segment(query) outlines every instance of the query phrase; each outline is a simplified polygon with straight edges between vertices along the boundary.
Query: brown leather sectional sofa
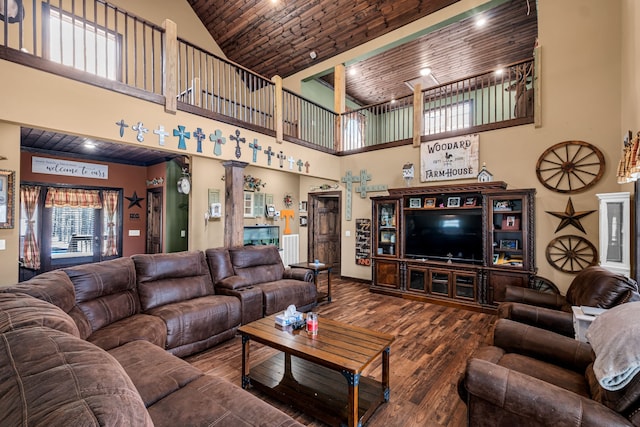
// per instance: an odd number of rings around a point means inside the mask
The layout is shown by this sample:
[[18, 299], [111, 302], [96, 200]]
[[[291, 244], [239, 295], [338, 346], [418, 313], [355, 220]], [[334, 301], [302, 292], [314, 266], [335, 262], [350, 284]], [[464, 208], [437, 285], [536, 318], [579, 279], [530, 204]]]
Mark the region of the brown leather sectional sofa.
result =
[[[243, 320], [265, 314], [265, 309], [279, 311], [294, 303], [301, 309], [314, 307], [316, 296], [311, 271], [299, 270], [294, 274], [302, 280], [291, 278], [284, 268], [275, 247], [265, 247], [260, 250], [249, 249], [252, 259], [263, 255], [262, 268], [255, 268], [248, 288], [265, 290], [250, 302], [217, 291], [210, 268], [217, 266], [200, 251], [167, 254], [139, 255], [43, 273], [25, 282], [0, 290], [0, 425], [85, 425], [142, 426], [146, 425], [295, 426], [300, 425], [285, 414], [228, 381], [205, 374], [179, 358], [211, 347], [233, 337]], [[236, 248], [240, 258], [244, 248]]]

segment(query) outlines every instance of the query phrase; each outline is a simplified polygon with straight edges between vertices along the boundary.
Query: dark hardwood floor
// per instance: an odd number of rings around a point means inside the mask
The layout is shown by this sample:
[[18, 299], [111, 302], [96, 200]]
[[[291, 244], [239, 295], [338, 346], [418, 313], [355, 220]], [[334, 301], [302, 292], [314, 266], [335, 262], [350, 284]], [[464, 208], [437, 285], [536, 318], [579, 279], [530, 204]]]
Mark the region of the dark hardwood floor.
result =
[[[456, 388], [458, 379], [464, 369], [468, 357], [476, 347], [489, 342], [495, 316], [486, 314], [370, 293], [366, 284], [343, 280], [332, 276], [333, 302], [329, 304], [321, 304], [317, 309], [321, 319], [325, 317], [396, 335], [396, 341], [391, 345], [390, 366], [391, 397], [389, 402], [381, 406], [367, 423], [368, 427], [423, 426], [466, 426], [466, 406], [458, 397]], [[236, 338], [205, 352], [186, 358], [190, 363], [208, 373], [223, 377], [239, 385], [241, 376], [241, 338]], [[257, 391], [248, 389], [254, 394], [287, 413], [298, 421], [308, 426], [321, 427], [326, 425], [286, 405], [263, 395]], [[256, 343], [251, 343], [251, 361], [252, 365], [263, 361], [275, 354], [274, 350]], [[367, 368], [363, 375], [381, 379], [381, 361], [379, 358]]]

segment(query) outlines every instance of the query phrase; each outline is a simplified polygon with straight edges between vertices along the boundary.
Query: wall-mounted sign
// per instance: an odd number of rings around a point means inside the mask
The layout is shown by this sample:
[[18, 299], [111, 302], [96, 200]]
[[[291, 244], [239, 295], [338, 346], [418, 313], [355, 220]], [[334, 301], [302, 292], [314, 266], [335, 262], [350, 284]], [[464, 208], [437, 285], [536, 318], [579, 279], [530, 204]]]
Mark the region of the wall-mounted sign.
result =
[[32, 159], [32, 172], [37, 173], [49, 174], [98, 179], [108, 179], [108, 166], [105, 165], [48, 158], [37, 157], [35, 155]]
[[356, 241], [355, 256], [357, 265], [370, 266], [371, 264], [371, 219], [355, 219], [356, 225], [355, 235]]
[[476, 134], [450, 138], [434, 141], [425, 142], [421, 144], [421, 182], [476, 178], [478, 173], [479, 136]]

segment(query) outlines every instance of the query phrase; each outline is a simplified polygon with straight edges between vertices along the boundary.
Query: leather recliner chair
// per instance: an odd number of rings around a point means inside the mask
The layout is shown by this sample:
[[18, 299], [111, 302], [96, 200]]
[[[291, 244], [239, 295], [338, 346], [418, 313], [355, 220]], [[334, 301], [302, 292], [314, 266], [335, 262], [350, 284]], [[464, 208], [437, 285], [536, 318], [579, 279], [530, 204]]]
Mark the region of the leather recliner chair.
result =
[[640, 296], [637, 283], [632, 279], [597, 266], [591, 266], [577, 274], [568, 288], [566, 296], [558, 294], [540, 292], [532, 289], [512, 286], [507, 286], [505, 294], [505, 302], [500, 303], [498, 309], [498, 317], [509, 319], [556, 332], [571, 337], [575, 335], [573, 321], [572, 306], [588, 306], [608, 309], [621, 304], [633, 301], [640, 301]]
[[612, 392], [600, 387], [593, 368], [596, 357], [589, 344], [542, 329], [500, 318], [496, 323], [492, 346], [480, 347], [467, 362], [466, 370], [458, 385], [459, 395], [467, 405], [469, 426], [555, 426], [559, 425], [584, 426], [640, 426], [640, 375], [636, 375], [624, 389]]

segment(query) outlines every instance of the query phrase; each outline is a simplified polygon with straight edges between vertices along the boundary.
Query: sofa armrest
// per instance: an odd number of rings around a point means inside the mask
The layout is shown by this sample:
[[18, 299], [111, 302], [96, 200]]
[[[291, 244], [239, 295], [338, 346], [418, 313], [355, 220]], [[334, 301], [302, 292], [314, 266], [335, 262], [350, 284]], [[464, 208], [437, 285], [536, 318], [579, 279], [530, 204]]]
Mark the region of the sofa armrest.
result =
[[235, 290], [244, 287], [252, 285], [243, 278], [239, 276], [233, 275], [235, 276], [230, 276], [223, 279], [214, 284], [216, 288], [222, 288], [231, 290]]
[[283, 277], [286, 279], [292, 279], [299, 280], [307, 282], [313, 282], [314, 278], [312, 270], [303, 268], [286, 268]]
[[509, 302], [515, 302], [556, 309], [560, 309], [566, 302], [565, 297], [559, 294], [542, 292], [529, 288], [514, 286], [506, 286], [505, 291], [505, 297], [504, 301]]
[[502, 302], [498, 308], [498, 318], [502, 318], [509, 319], [537, 327], [549, 330], [565, 336], [572, 337], [576, 336], [573, 324], [573, 317], [572, 313], [524, 304], [512, 302]]
[[464, 385], [466, 389], [469, 425], [579, 425], [583, 427], [598, 426], [633, 426], [630, 421], [599, 403], [538, 379], [480, 359], [471, 359], [467, 364], [464, 381]]
[[501, 348], [508, 353], [516, 353], [554, 364], [580, 373], [584, 373], [588, 365], [594, 361], [594, 354], [589, 344], [543, 329], [505, 319], [499, 319], [495, 325], [493, 341], [493, 345]]

